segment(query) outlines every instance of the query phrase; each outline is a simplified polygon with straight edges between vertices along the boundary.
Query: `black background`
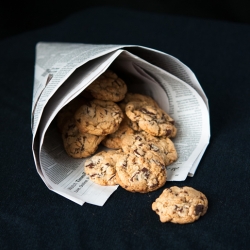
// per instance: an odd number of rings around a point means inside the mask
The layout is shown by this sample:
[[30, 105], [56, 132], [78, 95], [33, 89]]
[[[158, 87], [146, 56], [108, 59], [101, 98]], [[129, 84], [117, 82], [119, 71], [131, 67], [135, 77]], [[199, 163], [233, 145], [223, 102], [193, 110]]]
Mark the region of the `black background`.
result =
[[[141, 250], [181, 250], [208, 250], [248, 250], [250, 245], [250, 215], [249, 211], [250, 177], [250, 70], [250, 24], [232, 20], [214, 20], [213, 16], [189, 17], [178, 15], [170, 15], [161, 9], [129, 10], [125, 8], [89, 7], [82, 10], [72, 1], [68, 4], [52, 4], [44, 1], [30, 5], [21, 2], [16, 5], [12, 2], [7, 5], [13, 9], [1, 16], [7, 26], [2, 22], [1, 34], [9, 32], [8, 36], [0, 41], [0, 202], [0, 249], [43, 250], [51, 249], [62, 250], [109, 249], [126, 250], [130, 249]], [[194, 72], [209, 100], [211, 135], [210, 142], [202, 158], [194, 177], [181, 182], [168, 182], [160, 189], [147, 194], [131, 193], [119, 187], [102, 207], [86, 204], [80, 206], [49, 190], [37, 173], [35, 166], [31, 148], [32, 137], [30, 124], [36, 44], [41, 41], [104, 44], [137, 44], [165, 52], [177, 58], [187, 65]], [[209, 203], [208, 213], [196, 222], [184, 225], [176, 225], [172, 223], [161, 223], [158, 216], [151, 210], [151, 204], [165, 188], [173, 185], [190, 186], [201, 191], [207, 196]], [[229, 3], [222, 5], [224, 12], [217, 8], [210, 12], [204, 1], [200, 1], [206, 8], [201, 6], [206, 13], [222, 18], [228, 12]], [[242, 12], [236, 11], [240, 6], [240, 0], [231, 10], [242, 18], [248, 9], [241, 7]], [[13, 36], [12, 31], [21, 32], [21, 28], [34, 30]], [[182, 11], [194, 10], [186, 3]], [[170, 2], [164, 10], [170, 11]], [[73, 10], [78, 12], [67, 17]], [[2, 5], [0, 11], [7, 10]], [[47, 26], [42, 28], [38, 25]]]
[[46, 0], [44, 1], [7, 1], [3, 4], [1, 4], [0, 13], [0, 39], [26, 31], [50, 25], [58, 22], [71, 14], [90, 7], [103, 6], [109, 6], [126, 8], [150, 12], [166, 13], [168, 14], [189, 16], [209, 19], [224, 20], [232, 22], [246, 23], [250, 23], [250, 2], [246, 0], [213, 0], [209, 1], [193, 0], [152, 0], [148, 1], [140, 0], [125, 0], [119, 1], [113, 0], [77, 1], [75, 0], [67, 1], [56, 0], [52, 1]]

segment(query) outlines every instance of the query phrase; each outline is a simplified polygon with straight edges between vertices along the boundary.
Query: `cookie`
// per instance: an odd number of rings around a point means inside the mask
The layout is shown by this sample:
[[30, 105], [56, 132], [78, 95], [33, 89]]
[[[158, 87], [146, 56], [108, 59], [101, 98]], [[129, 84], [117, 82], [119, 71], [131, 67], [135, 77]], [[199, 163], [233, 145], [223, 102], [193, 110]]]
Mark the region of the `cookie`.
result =
[[120, 105], [124, 107], [124, 110], [126, 105], [126, 104], [130, 102], [146, 102], [150, 105], [154, 106], [159, 107], [157, 103], [154, 99], [149, 96], [137, 93], [133, 93], [129, 92], [127, 93], [126, 93], [125, 97], [120, 103]]
[[121, 122], [123, 118], [123, 112], [116, 103], [109, 101], [105, 101], [94, 99], [81, 106], [75, 113], [76, 124], [78, 128], [81, 133], [88, 133], [96, 135], [105, 135], [113, 133], [118, 129]]
[[118, 129], [118, 130], [113, 133], [106, 136], [102, 142], [102, 144], [108, 148], [113, 149], [120, 149], [122, 146], [122, 140], [128, 136], [134, 134], [134, 130], [129, 126], [130, 122], [130, 119], [125, 115]]
[[62, 133], [63, 129], [64, 126], [67, 121], [73, 117], [75, 112], [80, 106], [84, 104], [84, 99], [80, 97], [77, 97], [74, 99], [62, 108], [58, 113], [56, 118], [57, 126], [58, 127], [60, 132]]
[[142, 156], [132, 151], [128, 153], [121, 153], [117, 159], [116, 168], [116, 178], [119, 185], [128, 191], [132, 192], [136, 192], [145, 193], [153, 191], [163, 186], [167, 179], [167, 174], [163, 159], [158, 155], [151, 151], [146, 152]]
[[116, 162], [116, 159], [118, 155], [118, 151], [114, 150], [109, 150], [111, 151], [101, 151], [85, 161], [84, 167], [85, 173], [89, 176], [92, 181], [100, 185], [105, 185], [103, 186], [112, 185], [117, 185], [116, 176], [116, 170], [115, 166]]
[[154, 136], [164, 136], [173, 137], [173, 135], [177, 133], [172, 131], [176, 131], [176, 127], [174, 125], [174, 119], [173, 119], [164, 111], [158, 107], [153, 106], [149, 105], [145, 102], [129, 102], [126, 106], [125, 111], [127, 116], [133, 121], [137, 122], [140, 128], [150, 134]]
[[88, 92], [95, 98], [100, 100], [118, 102], [124, 99], [125, 95], [127, 91], [127, 86], [125, 82], [120, 78], [117, 75], [117, 74], [110, 70], [107, 70], [102, 74], [88, 86], [85, 90], [85, 96], [87, 91]]
[[159, 216], [161, 222], [169, 222], [176, 223], [180, 224], [191, 223], [197, 220], [207, 212], [208, 206], [208, 201], [206, 197], [202, 192], [198, 191], [191, 187], [186, 186], [182, 187], [172, 186], [174, 187], [167, 188], [163, 191], [161, 195], [153, 202], [152, 206], [152, 210], [156, 212]]
[[63, 127], [63, 131], [62, 136], [64, 148], [68, 155], [74, 158], [84, 158], [89, 156], [95, 153], [99, 145], [105, 136], [100, 136], [94, 135], [87, 133], [80, 133], [75, 123], [75, 119], [70, 119], [70, 120], [66, 122], [65, 126]]
[[132, 150], [141, 154], [146, 151], [150, 150], [158, 154], [160, 154], [164, 161], [166, 167], [167, 166], [171, 164], [175, 161], [177, 160], [177, 152], [175, 148], [174, 143], [168, 138], [160, 138], [152, 136], [149, 134], [145, 132], [136, 132], [138, 133], [131, 134], [124, 137], [121, 143], [123, 151], [125, 152], [129, 152]]
[[132, 130], [137, 131], [142, 131], [142, 129], [141, 129], [136, 121], [132, 121], [132, 120], [128, 118], [125, 112], [125, 108], [127, 104], [124, 102], [121, 102], [117, 103], [123, 112], [124, 118], [125, 120], [126, 118], [126, 123]]

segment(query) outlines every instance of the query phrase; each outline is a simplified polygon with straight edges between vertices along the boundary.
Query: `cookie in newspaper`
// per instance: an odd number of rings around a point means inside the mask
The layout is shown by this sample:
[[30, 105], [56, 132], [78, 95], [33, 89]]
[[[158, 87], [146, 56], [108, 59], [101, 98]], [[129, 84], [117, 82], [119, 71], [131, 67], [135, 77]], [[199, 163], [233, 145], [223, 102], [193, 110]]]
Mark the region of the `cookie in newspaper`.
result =
[[63, 128], [63, 127], [67, 121], [73, 117], [75, 112], [80, 106], [84, 104], [84, 99], [80, 97], [77, 97], [74, 99], [62, 108], [58, 113], [56, 119], [57, 125], [59, 129], [59, 130], [62, 134]]
[[118, 129], [118, 130], [113, 133], [108, 135], [102, 140], [102, 144], [108, 148], [115, 149], [120, 149], [122, 146], [122, 140], [128, 136], [134, 134], [134, 131], [129, 124], [131, 120], [124, 114], [124, 117]]
[[176, 134], [177, 130], [174, 124], [174, 119], [172, 118], [163, 110], [161, 108], [150, 105], [149, 106], [147, 102], [130, 102], [126, 105], [125, 109], [126, 115], [133, 121], [137, 122], [140, 128], [150, 134], [154, 136], [163, 136], [174, 137]]
[[115, 165], [117, 160], [115, 159], [120, 156], [119, 155], [119, 151], [115, 150], [112, 150], [108, 151], [102, 151], [96, 154], [90, 158], [86, 160], [84, 165], [85, 173], [89, 176], [92, 181], [100, 185], [105, 185], [103, 186], [112, 185], [117, 185], [116, 176], [116, 170]]
[[151, 97], [147, 95], [137, 93], [133, 93], [129, 92], [125, 95], [125, 97], [122, 101], [121, 103], [124, 103], [126, 105], [127, 103], [135, 101], [136, 102], [146, 102], [150, 105], [154, 106], [159, 107], [156, 101]]
[[[143, 94], [135, 93], [128, 92], [127, 94], [126, 92], [125, 98], [120, 102], [118, 104], [125, 114], [125, 110], [127, 103], [128, 103], [132, 101], [141, 102], [146, 102], [151, 105], [158, 107], [158, 105], [156, 101], [152, 98], [149, 96]], [[133, 121], [129, 119], [127, 123], [133, 130], [137, 131], [141, 131], [143, 130], [139, 127], [138, 122], [134, 121]]]
[[100, 136], [94, 135], [87, 133], [80, 133], [79, 130], [76, 125], [74, 119], [69, 119], [66, 123], [63, 128], [63, 131], [62, 136], [64, 148], [68, 155], [74, 158], [84, 158], [89, 156], [95, 153], [99, 145], [105, 136]]
[[81, 133], [89, 133], [95, 135], [105, 135], [113, 133], [118, 129], [121, 122], [123, 118], [123, 113], [119, 106], [115, 103], [110, 101], [105, 101], [94, 99], [87, 102], [78, 109], [75, 114], [76, 125]]
[[164, 161], [161, 156], [151, 151], [144, 152], [144, 154], [140, 155], [133, 151], [128, 152], [130, 153], [121, 153], [117, 159], [116, 166], [116, 179], [119, 185], [128, 191], [132, 192], [136, 192], [145, 193], [153, 191], [163, 186], [167, 179], [167, 174], [165, 166]]
[[149, 134], [143, 131], [144, 132], [136, 132], [133, 134], [128, 135], [124, 137], [121, 144], [122, 144], [122, 148], [124, 152], [129, 152], [132, 150], [138, 154], [141, 155], [145, 152], [150, 150], [158, 154], [163, 158], [166, 167], [167, 166], [171, 164], [177, 160], [177, 152], [175, 148], [174, 143], [168, 138], [161, 138], [152, 136]]
[[85, 96], [87, 91], [88, 92], [95, 98], [100, 100], [118, 102], [122, 100], [124, 98], [127, 91], [127, 86], [125, 82], [119, 77], [118, 77], [116, 73], [111, 70], [108, 69], [89, 85], [85, 90]]
[[208, 201], [206, 197], [202, 192], [198, 191], [191, 187], [186, 186], [182, 187], [172, 186], [174, 187], [167, 188], [163, 191], [161, 195], [154, 201], [152, 205], [152, 210], [156, 212], [159, 216], [161, 222], [169, 222], [181, 224], [191, 223], [197, 220], [207, 212], [208, 206]]

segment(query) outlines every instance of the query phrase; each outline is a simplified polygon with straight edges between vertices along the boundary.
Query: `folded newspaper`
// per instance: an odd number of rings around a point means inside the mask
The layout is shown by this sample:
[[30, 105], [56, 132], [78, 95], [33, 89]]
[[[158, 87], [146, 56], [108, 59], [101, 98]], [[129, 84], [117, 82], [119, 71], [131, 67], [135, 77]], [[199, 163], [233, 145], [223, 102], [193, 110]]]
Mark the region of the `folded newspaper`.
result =
[[209, 142], [210, 136], [209, 111], [208, 102], [206, 96], [194, 74], [187, 66], [171, 55], [153, 49], [135, 45], [111, 45], [68, 43], [53, 43], [39, 42], [36, 47], [36, 58], [31, 122], [33, 136], [32, 147], [36, 168], [40, 176], [49, 189], [81, 205], [86, 202], [92, 204], [102, 206], [118, 186], [103, 186], [93, 183], [85, 173], [83, 167], [85, 159], [75, 159], [67, 155], [63, 147], [61, 137], [53, 121], [59, 111], [79, 94], [109, 67], [126, 76], [129, 92], [139, 93], [151, 96], [159, 105], [165, 111], [175, 120], [178, 131], [177, 136], [173, 139], [178, 155], [178, 160], [167, 167], [167, 181], [184, 181], [188, 176], [193, 177], [195, 172]]

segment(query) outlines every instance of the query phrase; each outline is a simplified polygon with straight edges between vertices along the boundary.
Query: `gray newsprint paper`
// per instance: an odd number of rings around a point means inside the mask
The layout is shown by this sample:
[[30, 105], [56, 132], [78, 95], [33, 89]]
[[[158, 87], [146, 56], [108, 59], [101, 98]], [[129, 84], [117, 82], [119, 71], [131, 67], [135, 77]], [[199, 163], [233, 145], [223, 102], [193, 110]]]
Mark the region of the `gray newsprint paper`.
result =
[[153, 49], [135, 45], [113, 45], [66, 43], [53, 43], [39, 42], [36, 47], [36, 57], [31, 120], [31, 124], [33, 136], [32, 147], [34, 159], [37, 171], [44, 182], [49, 189], [81, 205], [85, 202], [96, 205], [102, 206], [118, 186], [101, 186], [93, 183], [85, 173], [83, 167], [85, 159], [74, 159], [66, 154], [61, 137], [55, 125], [54, 119], [59, 111], [79, 94], [109, 67], [119, 74], [122, 74], [130, 92], [145, 94], [155, 99], [161, 108], [174, 118], [178, 131], [177, 136], [173, 139], [178, 155], [178, 160], [174, 163], [167, 167], [168, 181], [183, 181], [189, 176], [193, 176], [204, 153], [209, 143], [210, 135], [209, 110], [208, 101], [204, 92], [193, 72], [185, 65], [173, 56]]

